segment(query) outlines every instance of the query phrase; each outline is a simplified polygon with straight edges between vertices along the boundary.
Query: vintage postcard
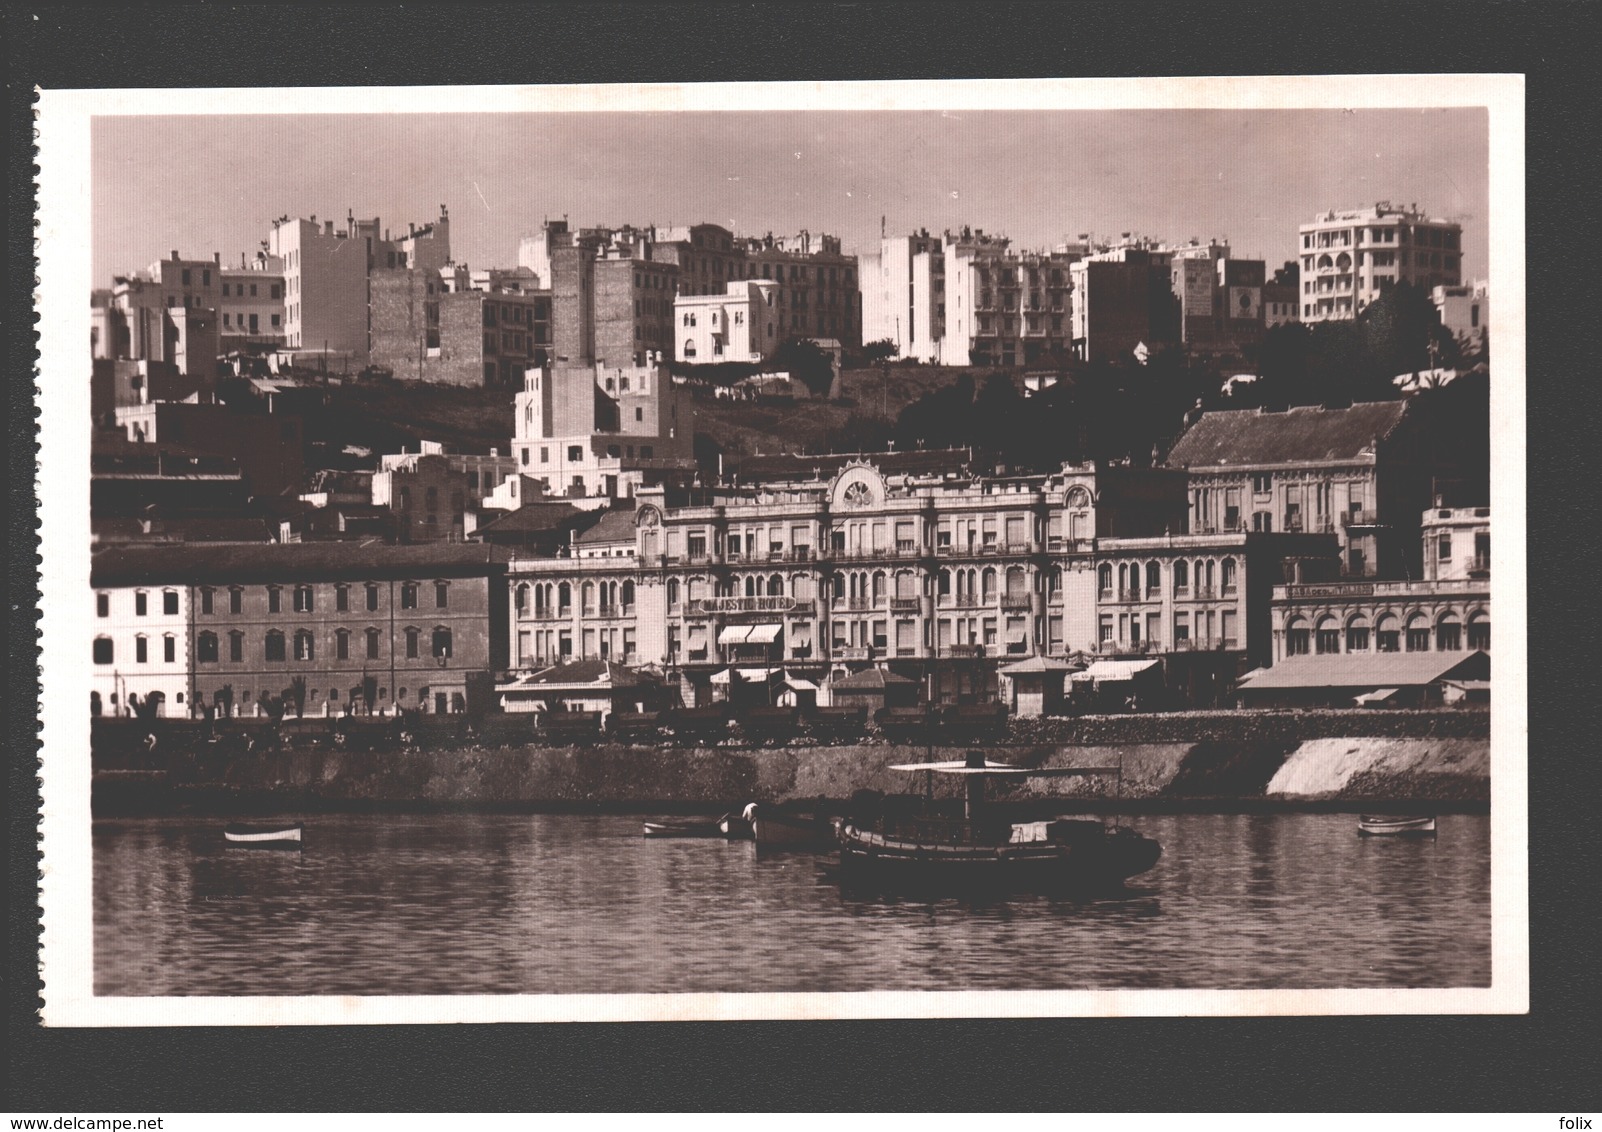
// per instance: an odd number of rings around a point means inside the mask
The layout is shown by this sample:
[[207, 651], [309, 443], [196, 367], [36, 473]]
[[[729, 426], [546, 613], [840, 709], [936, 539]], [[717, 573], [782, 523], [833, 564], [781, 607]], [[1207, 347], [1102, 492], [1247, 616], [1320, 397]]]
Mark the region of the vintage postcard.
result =
[[507, 1021], [1521, 1012], [1527, 1010], [1523, 81], [1518, 75], [1435, 75], [428, 89], [43, 90], [37, 99], [44, 1021], [54, 1026]]

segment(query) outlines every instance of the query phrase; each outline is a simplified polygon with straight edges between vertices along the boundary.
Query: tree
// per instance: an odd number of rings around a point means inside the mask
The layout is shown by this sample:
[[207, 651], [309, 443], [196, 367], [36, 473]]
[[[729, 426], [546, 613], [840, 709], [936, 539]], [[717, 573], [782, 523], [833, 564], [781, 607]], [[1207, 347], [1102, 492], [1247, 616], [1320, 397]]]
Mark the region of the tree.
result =
[[899, 349], [893, 340], [887, 338], [864, 344], [861, 351], [861, 355], [865, 364], [872, 364], [892, 360], [898, 355]]
[[792, 379], [801, 382], [816, 397], [827, 397], [833, 385], [835, 374], [833, 357], [814, 342], [798, 338], [789, 338], [780, 344], [772, 359], [773, 368], [789, 373]]
[[372, 715], [376, 708], [378, 682], [375, 676], [364, 673], [361, 684], [361, 693], [366, 714]]
[[221, 686], [214, 695], [214, 706], [218, 709], [218, 713], [225, 718], [231, 716], [234, 699], [234, 690], [231, 683]]
[[307, 694], [307, 687], [305, 678], [298, 675], [292, 678], [290, 685], [283, 693], [283, 698], [289, 703], [293, 704], [297, 718], [303, 717]]

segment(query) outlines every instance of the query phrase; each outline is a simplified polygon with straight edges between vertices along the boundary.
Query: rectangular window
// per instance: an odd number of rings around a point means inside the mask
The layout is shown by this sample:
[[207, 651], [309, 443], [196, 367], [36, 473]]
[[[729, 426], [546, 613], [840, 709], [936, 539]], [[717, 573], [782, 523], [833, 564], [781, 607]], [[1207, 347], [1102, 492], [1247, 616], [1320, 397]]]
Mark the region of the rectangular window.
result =
[[281, 612], [281, 591], [276, 587], [268, 587], [267, 593], [268, 599], [268, 611], [271, 613], [277, 613]]
[[229, 661], [235, 663], [241, 663], [243, 659], [243, 648], [244, 634], [236, 631], [229, 634]]
[[447, 608], [448, 604], [448, 584], [444, 582], [435, 582], [436, 604], [436, 608]]
[[174, 663], [176, 660], [176, 639], [171, 635], [163, 637], [163, 658], [166, 663]]
[[142, 591], [135, 594], [135, 611], [137, 616], [143, 616], [147, 615], [148, 595]]
[[103, 618], [109, 616], [109, 595], [102, 593], [96, 595], [96, 604], [97, 616]]
[[349, 591], [347, 586], [341, 585], [336, 586], [336, 610], [343, 612], [349, 610]]
[[379, 607], [379, 587], [371, 583], [367, 583], [365, 588], [366, 592], [366, 608], [368, 612], [377, 611]]
[[145, 664], [148, 660], [148, 639], [142, 635], [136, 638], [136, 662]]

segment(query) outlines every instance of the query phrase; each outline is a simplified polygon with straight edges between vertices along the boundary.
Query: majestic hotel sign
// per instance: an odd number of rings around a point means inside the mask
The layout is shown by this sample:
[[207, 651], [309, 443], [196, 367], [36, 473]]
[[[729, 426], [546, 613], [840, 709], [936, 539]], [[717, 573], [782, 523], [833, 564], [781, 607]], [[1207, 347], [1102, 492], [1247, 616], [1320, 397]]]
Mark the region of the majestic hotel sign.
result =
[[796, 607], [796, 599], [786, 596], [762, 596], [740, 597], [731, 596], [699, 599], [699, 611], [705, 613], [779, 613], [788, 612]]

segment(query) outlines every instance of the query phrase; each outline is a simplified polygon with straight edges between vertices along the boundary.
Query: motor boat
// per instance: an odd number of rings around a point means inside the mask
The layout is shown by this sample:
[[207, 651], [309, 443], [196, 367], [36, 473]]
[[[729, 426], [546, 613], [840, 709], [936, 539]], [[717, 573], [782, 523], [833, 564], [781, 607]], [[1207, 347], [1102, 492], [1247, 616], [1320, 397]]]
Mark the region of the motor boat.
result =
[[961, 818], [935, 812], [932, 804], [918, 811], [897, 813], [885, 806], [878, 816], [853, 814], [838, 826], [839, 877], [843, 886], [892, 891], [962, 891], [988, 894], [1015, 891], [1098, 891], [1120, 888], [1127, 879], [1153, 868], [1161, 854], [1161, 845], [1131, 829], [1095, 820], [1060, 818], [1039, 822], [1015, 823], [995, 815], [986, 802], [986, 783], [1035, 777], [1118, 773], [1118, 768], [1024, 768], [986, 759], [981, 751], [973, 751], [964, 760], [894, 765], [891, 770], [963, 777], [967, 788]]
[[1362, 836], [1434, 836], [1436, 832], [1436, 816], [1360, 815], [1357, 832]]
[[303, 838], [304, 826], [302, 822], [260, 824], [230, 823], [223, 828], [224, 841], [231, 847], [250, 848], [281, 848], [300, 849]]

